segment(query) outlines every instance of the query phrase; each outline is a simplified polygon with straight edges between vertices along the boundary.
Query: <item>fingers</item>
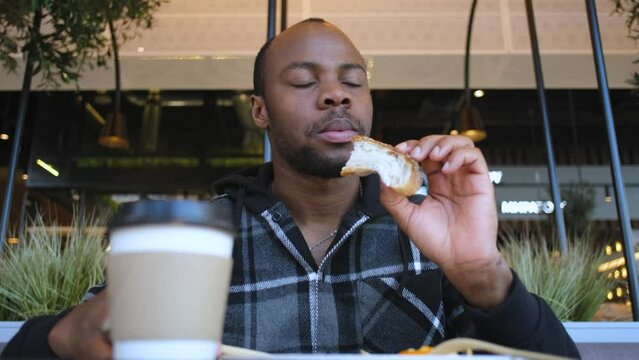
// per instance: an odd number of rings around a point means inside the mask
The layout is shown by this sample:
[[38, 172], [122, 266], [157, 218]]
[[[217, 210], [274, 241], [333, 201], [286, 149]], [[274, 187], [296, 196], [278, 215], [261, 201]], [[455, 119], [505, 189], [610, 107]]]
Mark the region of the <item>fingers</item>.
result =
[[460, 149], [451, 153], [441, 168], [441, 172], [445, 174], [451, 174], [456, 172], [462, 168], [466, 168], [475, 173], [481, 173], [488, 172], [488, 168], [484, 158], [481, 152], [478, 148], [463, 148], [465, 149]]
[[111, 345], [107, 335], [102, 330], [102, 326], [108, 313], [107, 309], [106, 292], [105, 290], [90, 300], [76, 307], [62, 318], [58, 322], [49, 332], [48, 341], [51, 348], [60, 358], [71, 359], [110, 359], [112, 355]]
[[471, 171], [475, 171], [480, 172], [487, 171], [487, 167], [481, 151], [475, 147], [472, 141], [467, 136], [435, 135], [431, 135], [418, 140], [409, 140], [399, 144], [395, 147], [398, 151], [410, 154], [412, 158], [421, 163], [427, 175], [439, 171], [448, 174], [458, 171], [461, 167], [469, 167]]
[[407, 197], [401, 195], [385, 185], [380, 180], [380, 201], [382, 204], [396, 221], [399, 227], [403, 230], [407, 229], [409, 223], [413, 213], [415, 211], [416, 205], [410, 202]]
[[80, 356], [75, 357], [78, 359], [89, 359], [104, 360], [108, 360], [112, 359], [112, 348], [111, 344], [107, 338], [102, 334], [99, 336], [95, 336], [88, 339], [84, 346], [83, 351], [79, 352]]
[[475, 147], [471, 139], [465, 136], [447, 135], [431, 135], [418, 140], [409, 140], [401, 143], [396, 146], [397, 150], [405, 153], [409, 153], [412, 158], [418, 161], [421, 161], [429, 157], [435, 160], [440, 160], [452, 151], [456, 149], [465, 148], [470, 148]]

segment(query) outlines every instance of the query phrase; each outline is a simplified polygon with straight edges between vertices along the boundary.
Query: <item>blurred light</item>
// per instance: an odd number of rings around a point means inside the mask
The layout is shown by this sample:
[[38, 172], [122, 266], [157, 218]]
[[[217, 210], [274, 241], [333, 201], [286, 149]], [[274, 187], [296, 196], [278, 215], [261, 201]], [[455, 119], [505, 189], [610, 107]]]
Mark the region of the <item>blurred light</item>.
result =
[[108, 115], [106, 122], [98, 139], [98, 143], [103, 146], [112, 149], [128, 150], [129, 144], [124, 114], [120, 112], [118, 112]]
[[460, 133], [456, 130], [454, 129], [452, 130], [451, 130], [449, 134], [452, 135], [457, 135]]
[[132, 202], [140, 200], [140, 195], [134, 194], [115, 194], [111, 195], [111, 200], [117, 204], [121, 204], [127, 202]]
[[21, 177], [21, 179], [26, 181], [26, 179], [27, 181], [29, 177], [28, 174], [22, 174]]
[[[622, 256], [609, 261], [603, 263], [598, 266], [598, 271], [601, 272], [609, 271], [617, 268], [621, 266], [625, 265], [625, 258]], [[639, 260], [639, 252], [637, 252], [633, 255], [635, 255], [635, 260]]]
[[162, 102], [160, 96], [160, 91], [156, 89], [150, 89], [149, 91], [147, 100], [144, 107], [142, 122], [140, 133], [138, 150], [143, 154], [155, 154], [158, 150], [160, 128], [162, 109]]
[[622, 244], [618, 241], [616, 242], [615, 243], [615, 249], [617, 252], [621, 252], [622, 250]]
[[610, 290], [607, 294], [607, 298], [608, 300], [612, 300], [613, 298], [613, 294]]
[[475, 90], [473, 94], [476, 98], [480, 98], [484, 96], [485, 94], [486, 93], [482, 90], [478, 89], [479, 90]]
[[493, 184], [500, 184], [503, 177], [503, 172], [501, 171], [489, 171], [489, 176]]
[[452, 129], [458, 131], [460, 135], [468, 136], [474, 142], [478, 142], [483, 140], [488, 136], [477, 109], [468, 105], [464, 105], [459, 110], [457, 116], [454, 120]]
[[609, 244], [607, 247], [606, 245], [605, 251], [606, 255], [612, 255], [612, 248]]
[[235, 103], [233, 99], [231, 98], [227, 98], [221, 97], [216, 99], [216, 106], [221, 107], [234, 107], [235, 105]]
[[616, 288], [616, 293], [617, 297], [621, 297], [623, 294], [623, 292], [621, 288], [619, 287]]
[[9, 135], [5, 133], [1, 133], [0, 136], [0, 140], [9, 140]]
[[615, 270], [614, 274], [614, 278], [617, 279], [618, 279], [620, 275], [620, 271], [619, 270]]
[[137, 52], [140, 53], [144, 52], [145, 50], [145, 48], [143, 47], [137, 47]]
[[604, 188], [605, 192], [604, 201], [610, 203], [608, 202], [612, 202], [612, 195], [611, 197], [609, 186], [605, 186]]
[[[105, 90], [96, 90], [96, 94], [93, 99], [94, 102], [99, 105], [103, 106], [107, 106], [112, 104], [112, 100], [111, 96], [109, 96], [107, 91]], [[102, 123], [103, 125], [104, 123], [104, 119]]]
[[622, 268], [621, 273], [622, 278], [627, 278], [627, 270], [624, 266], [624, 268]]
[[49, 164], [40, 159], [36, 159], [36, 164], [40, 166], [54, 176], [59, 176], [59, 171], [58, 171]]
[[98, 123], [102, 125], [106, 125], [106, 121], [103, 117], [89, 102], [85, 103], [85, 109], [90, 116], [94, 120]]
[[604, 197], [604, 201], [609, 203], [612, 202], [612, 197], [609, 195]]
[[10, 237], [7, 239], [7, 243], [13, 245], [14, 245], [18, 244], [19, 240], [18, 238], [14, 237]]
[[628, 301], [624, 304], [627, 304], [625, 305], [630, 307], [631, 306], [631, 302], [629, 301]]

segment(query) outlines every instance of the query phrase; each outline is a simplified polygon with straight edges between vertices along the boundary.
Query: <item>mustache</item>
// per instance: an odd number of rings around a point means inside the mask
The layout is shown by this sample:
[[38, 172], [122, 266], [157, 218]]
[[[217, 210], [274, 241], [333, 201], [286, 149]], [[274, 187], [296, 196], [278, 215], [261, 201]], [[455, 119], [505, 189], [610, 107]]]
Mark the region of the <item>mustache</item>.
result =
[[332, 109], [323, 117], [318, 121], [309, 127], [306, 133], [307, 136], [311, 136], [319, 133], [323, 129], [331, 122], [337, 119], [348, 122], [352, 129], [361, 135], [366, 135], [366, 132], [362, 124], [361, 120], [353, 116], [344, 109]]

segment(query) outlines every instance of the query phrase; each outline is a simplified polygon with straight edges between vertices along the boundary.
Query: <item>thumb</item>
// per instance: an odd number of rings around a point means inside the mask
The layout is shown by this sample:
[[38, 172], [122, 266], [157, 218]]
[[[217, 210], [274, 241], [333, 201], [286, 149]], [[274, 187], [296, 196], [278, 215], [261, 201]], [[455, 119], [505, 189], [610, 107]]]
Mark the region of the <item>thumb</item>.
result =
[[391, 188], [380, 182], [380, 201], [397, 223], [402, 230], [407, 233], [408, 225], [413, 214], [417, 207], [417, 206], [409, 201], [408, 198], [396, 192]]

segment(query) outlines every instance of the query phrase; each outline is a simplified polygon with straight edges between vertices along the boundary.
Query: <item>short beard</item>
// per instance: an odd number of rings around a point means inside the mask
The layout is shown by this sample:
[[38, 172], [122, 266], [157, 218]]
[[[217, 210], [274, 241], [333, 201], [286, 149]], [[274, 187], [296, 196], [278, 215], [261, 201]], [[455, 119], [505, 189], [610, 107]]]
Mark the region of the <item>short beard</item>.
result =
[[[270, 130], [273, 138], [277, 138], [277, 141], [272, 141], [271, 144], [276, 147], [279, 153], [286, 162], [297, 171], [302, 174], [328, 179], [341, 177], [341, 170], [348, 160], [348, 156], [341, 158], [331, 158], [309, 145], [304, 145], [297, 149], [289, 140], [287, 135], [277, 133], [282, 130], [272, 126]], [[329, 123], [336, 117], [347, 118], [356, 132], [363, 135], [367, 133], [361, 123], [357, 118], [352, 117], [349, 113], [343, 110], [332, 110], [324, 117], [308, 128], [304, 136], [310, 139], [317, 135], [325, 125]], [[349, 144], [334, 144], [335, 147], [344, 147], [349, 146]]]
[[294, 149], [288, 144], [279, 142], [278, 149], [288, 164], [300, 173], [317, 177], [328, 179], [340, 177], [341, 169], [346, 163], [348, 159], [332, 159], [322, 155], [309, 146], [306, 145], [298, 149]]

